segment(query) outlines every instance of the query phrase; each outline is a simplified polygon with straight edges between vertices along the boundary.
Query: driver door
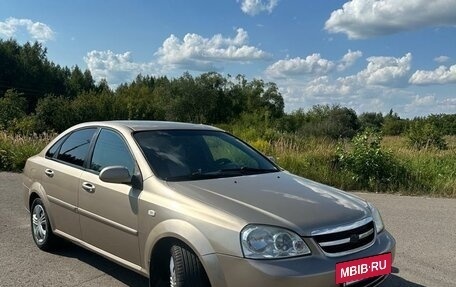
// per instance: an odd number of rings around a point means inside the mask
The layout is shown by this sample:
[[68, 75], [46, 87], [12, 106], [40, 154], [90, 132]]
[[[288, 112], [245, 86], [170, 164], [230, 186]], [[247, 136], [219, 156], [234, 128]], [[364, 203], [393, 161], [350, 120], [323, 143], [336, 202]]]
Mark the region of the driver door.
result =
[[81, 232], [83, 241], [115, 256], [137, 265], [141, 264], [140, 259], [138, 235], [138, 198], [140, 190], [135, 189], [129, 184], [120, 184], [103, 182], [99, 178], [99, 173], [105, 166], [126, 166], [132, 175], [135, 173], [135, 161], [123, 137], [115, 131], [107, 129], [102, 129], [99, 134], [94, 147], [92, 156], [87, 170], [82, 173], [79, 186], [79, 205]]

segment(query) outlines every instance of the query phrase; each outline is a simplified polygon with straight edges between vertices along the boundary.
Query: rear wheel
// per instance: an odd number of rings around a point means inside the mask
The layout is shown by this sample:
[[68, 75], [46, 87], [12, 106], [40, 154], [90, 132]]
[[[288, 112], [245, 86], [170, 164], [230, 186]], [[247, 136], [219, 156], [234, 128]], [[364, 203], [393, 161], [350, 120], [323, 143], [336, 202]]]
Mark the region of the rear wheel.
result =
[[56, 238], [51, 229], [48, 216], [43, 203], [40, 198], [36, 198], [33, 202], [31, 206], [31, 210], [30, 215], [32, 236], [36, 244], [40, 249], [44, 250], [48, 250], [52, 249], [55, 245]]

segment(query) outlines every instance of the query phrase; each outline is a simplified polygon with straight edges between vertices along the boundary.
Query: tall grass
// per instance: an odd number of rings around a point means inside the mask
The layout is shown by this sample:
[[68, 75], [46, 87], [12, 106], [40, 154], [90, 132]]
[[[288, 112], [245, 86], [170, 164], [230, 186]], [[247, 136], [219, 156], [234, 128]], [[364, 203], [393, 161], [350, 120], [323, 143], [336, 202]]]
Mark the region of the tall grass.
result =
[[407, 145], [406, 139], [402, 137], [386, 137], [384, 140], [384, 146], [390, 149], [394, 155], [404, 166], [408, 171], [408, 179], [410, 183], [407, 190], [411, 193], [424, 193], [430, 195], [436, 195], [452, 197], [456, 197], [456, 136], [450, 136], [445, 138], [447, 145], [447, 149], [443, 150], [439, 150], [434, 148], [418, 150], [411, 148]]
[[27, 158], [40, 152], [55, 136], [54, 134], [28, 135], [13, 135], [0, 130], [0, 171], [21, 171], [25, 164]]
[[[391, 151], [394, 159], [401, 169], [400, 177], [397, 183], [393, 183], [394, 189], [389, 191], [407, 194], [417, 194], [435, 196], [456, 197], [456, 137], [447, 137], [448, 149], [444, 150], [431, 149], [418, 151], [408, 146], [404, 137], [385, 137], [382, 142], [382, 148]], [[252, 145], [264, 153], [275, 157], [279, 165], [291, 172], [307, 178], [346, 190], [357, 190], [362, 189], [351, 173], [339, 168], [336, 155], [337, 142], [324, 138], [302, 138], [292, 135], [284, 135], [278, 138], [269, 140], [257, 139], [247, 141]]]

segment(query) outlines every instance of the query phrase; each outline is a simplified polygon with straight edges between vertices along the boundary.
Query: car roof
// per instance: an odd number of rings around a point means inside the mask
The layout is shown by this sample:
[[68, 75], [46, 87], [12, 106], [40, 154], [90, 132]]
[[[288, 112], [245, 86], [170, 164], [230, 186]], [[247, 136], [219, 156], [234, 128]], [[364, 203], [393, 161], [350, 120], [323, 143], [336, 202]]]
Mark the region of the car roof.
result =
[[129, 120], [118, 120], [114, 121], [110, 121], [90, 122], [82, 125], [89, 126], [101, 126], [124, 129], [126, 128], [135, 131], [158, 130], [211, 130], [220, 131], [222, 130], [212, 126], [201, 124], [196, 124], [179, 122], [163, 121], [151, 121]]

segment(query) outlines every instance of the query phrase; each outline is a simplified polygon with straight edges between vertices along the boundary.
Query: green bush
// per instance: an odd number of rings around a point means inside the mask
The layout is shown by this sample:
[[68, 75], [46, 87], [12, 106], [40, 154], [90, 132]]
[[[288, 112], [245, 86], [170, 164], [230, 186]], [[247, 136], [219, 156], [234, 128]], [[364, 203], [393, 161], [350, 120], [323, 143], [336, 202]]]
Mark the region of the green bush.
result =
[[447, 149], [447, 144], [440, 131], [437, 127], [430, 123], [425, 123], [417, 121], [410, 127], [407, 133], [408, 142], [410, 146], [418, 150], [424, 149], [426, 150], [430, 148], [435, 148], [441, 150]]
[[337, 148], [337, 160], [341, 169], [351, 173], [353, 178], [359, 185], [359, 189], [366, 189], [370, 191], [378, 191], [389, 190], [398, 186], [404, 176], [405, 171], [394, 159], [390, 151], [383, 150], [381, 147], [381, 135], [370, 130], [367, 130], [355, 136], [352, 140], [352, 145], [351, 149], [345, 148], [340, 144]]
[[30, 135], [36, 132], [39, 128], [36, 116], [32, 114], [33, 115], [28, 115], [23, 117], [19, 119], [13, 119], [7, 129], [8, 132], [13, 134], [22, 135]]

